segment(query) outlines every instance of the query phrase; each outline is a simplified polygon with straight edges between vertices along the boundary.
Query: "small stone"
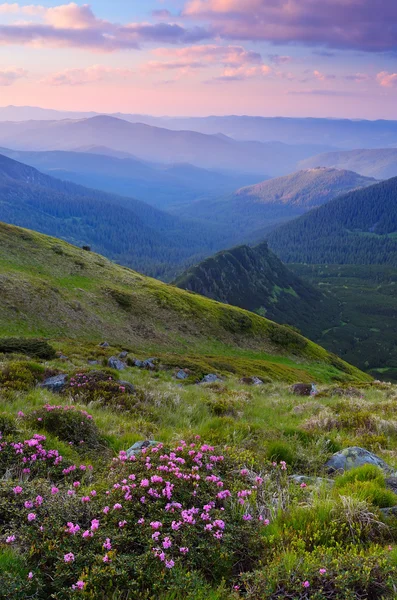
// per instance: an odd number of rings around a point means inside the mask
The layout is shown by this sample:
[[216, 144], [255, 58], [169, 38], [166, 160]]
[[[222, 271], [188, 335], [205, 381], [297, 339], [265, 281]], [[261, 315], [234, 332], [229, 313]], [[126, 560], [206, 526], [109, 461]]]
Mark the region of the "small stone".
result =
[[108, 348], [110, 346], [108, 342], [105, 341], [99, 344], [99, 346], [103, 348]]
[[122, 360], [126, 358], [128, 356], [128, 352], [126, 351], [122, 351], [119, 355], [119, 359], [123, 359]]
[[126, 451], [128, 457], [135, 455], [134, 456], [142, 452], [142, 450], [146, 448], [155, 446], [159, 444], [159, 442], [151, 440], [143, 440], [145, 441], [141, 441], [137, 442]]
[[315, 395], [317, 392], [315, 385], [313, 384], [312, 384], [299, 383], [292, 386], [292, 390], [291, 390], [294, 395], [303, 396], [308, 396]]
[[292, 475], [290, 478], [293, 482], [300, 485], [304, 483], [307, 485], [314, 485], [319, 486], [323, 484], [326, 484], [331, 486], [334, 485], [334, 480], [327, 478], [299, 475]]
[[116, 357], [113, 356], [108, 359], [108, 365], [109, 367], [120, 371], [125, 369], [127, 365]]
[[67, 374], [61, 374], [54, 376], [47, 379], [39, 385], [41, 388], [46, 389], [55, 393], [57, 392], [61, 392], [64, 388], [66, 384], [68, 378]]
[[265, 383], [259, 378], [254, 376], [252, 377], [244, 377], [240, 380], [242, 384], [257, 386], [262, 385]]
[[220, 378], [215, 374], [206, 374], [208, 375], [204, 376], [200, 383], [211, 383], [222, 382], [222, 379]]
[[187, 370], [178, 370], [175, 376], [177, 380], [184, 380], [188, 379], [189, 375], [186, 371]]
[[99, 365], [100, 363], [99, 361], [95, 360], [89, 360], [87, 361], [89, 365]]

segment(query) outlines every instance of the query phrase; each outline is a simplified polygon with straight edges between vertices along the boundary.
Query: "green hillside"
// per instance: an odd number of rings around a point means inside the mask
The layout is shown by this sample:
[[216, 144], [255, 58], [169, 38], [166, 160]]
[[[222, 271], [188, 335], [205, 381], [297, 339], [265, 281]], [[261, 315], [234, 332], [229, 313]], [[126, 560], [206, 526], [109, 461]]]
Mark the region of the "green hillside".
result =
[[331, 326], [338, 312], [338, 303], [326, 297], [315, 287], [299, 278], [283, 264], [265, 242], [255, 247], [241, 246], [220, 252], [191, 268], [178, 278], [175, 283], [180, 288], [189, 290], [213, 299], [258, 313], [281, 324], [288, 324], [297, 327], [310, 336], [319, 335], [323, 329]]
[[254, 314], [215, 302], [166, 285], [114, 264], [99, 255], [81, 250], [59, 240], [11, 226], [0, 224], [0, 336], [28, 335], [55, 338], [70, 338], [97, 343], [104, 339], [115, 344], [121, 344], [136, 351], [165, 356], [169, 364], [191, 363], [200, 372], [216, 370], [222, 373], [233, 372], [243, 375], [261, 374], [288, 381], [355, 377], [362, 379], [367, 377], [296, 333]]
[[332, 264], [386, 264], [397, 267], [397, 177], [360, 190], [354, 191], [339, 197], [299, 218], [278, 228], [267, 235], [269, 245], [285, 263]]

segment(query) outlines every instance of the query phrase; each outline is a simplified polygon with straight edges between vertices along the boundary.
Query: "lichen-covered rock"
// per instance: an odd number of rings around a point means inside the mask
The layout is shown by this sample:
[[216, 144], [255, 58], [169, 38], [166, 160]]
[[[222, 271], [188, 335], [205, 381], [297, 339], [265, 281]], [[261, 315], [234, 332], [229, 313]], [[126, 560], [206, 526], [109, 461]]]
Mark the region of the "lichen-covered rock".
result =
[[362, 466], [366, 464], [374, 465], [378, 467], [388, 474], [393, 473], [393, 469], [379, 457], [365, 449], [358, 447], [350, 447], [336, 453], [329, 459], [325, 465], [329, 473], [347, 471], [353, 468]]
[[143, 440], [145, 441], [141, 441], [137, 442], [126, 451], [127, 456], [129, 457], [134, 455], [134, 456], [142, 452], [142, 450], [151, 447], [155, 446], [159, 444], [159, 442], [151, 440]]
[[47, 379], [40, 384], [40, 388], [46, 389], [53, 392], [62, 392], [65, 387], [68, 378], [67, 374], [60, 374], [55, 376], [54, 376]]
[[120, 371], [125, 369], [126, 368], [126, 364], [118, 358], [114, 356], [112, 357], [110, 357], [108, 361], [108, 365], [109, 367]]

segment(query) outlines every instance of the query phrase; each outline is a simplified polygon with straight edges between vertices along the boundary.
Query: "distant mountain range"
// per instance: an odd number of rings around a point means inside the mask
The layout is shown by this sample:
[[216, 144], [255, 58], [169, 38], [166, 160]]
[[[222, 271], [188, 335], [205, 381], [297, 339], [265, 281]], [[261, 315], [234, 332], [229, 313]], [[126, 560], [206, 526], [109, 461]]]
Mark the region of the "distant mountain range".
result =
[[385, 264], [397, 266], [397, 177], [341, 196], [289, 223], [285, 224], [268, 234], [269, 245], [284, 262], [318, 264]]
[[278, 224], [292, 219], [303, 214], [312, 208], [320, 206], [339, 195], [351, 190], [367, 186], [375, 183], [375, 179], [363, 177], [350, 171], [325, 168], [317, 168], [300, 171], [284, 177], [276, 178], [237, 190], [234, 194], [224, 196], [215, 200], [202, 200], [178, 208], [177, 214], [189, 218], [194, 218], [220, 225], [225, 233], [229, 233], [231, 237], [235, 242], [260, 240], [270, 227], [274, 228]]
[[226, 251], [222, 251], [192, 267], [175, 280], [175, 285], [183, 289], [189, 290], [216, 300], [253, 311], [279, 323], [293, 325], [305, 331], [310, 331], [311, 335], [319, 334], [323, 328], [330, 325], [337, 313], [337, 303], [328, 299], [316, 288], [301, 279], [286, 267], [264, 242], [256, 247], [240, 246]]
[[[147, 115], [116, 113], [111, 115], [127, 121], [176, 130], [188, 130], [208, 134], [222, 134], [239, 140], [269, 142], [277, 140], [290, 144], [322, 144], [336, 149], [381, 148], [397, 146], [397, 121], [379, 120], [375, 121], [344, 119], [268, 117], [236, 115], [199, 117], [156, 117]], [[100, 113], [90, 112], [57, 111], [33, 107], [25, 107], [10, 106], [0, 108], [0, 121], [49, 120], [82, 119], [96, 116]]]
[[294, 170], [297, 163], [306, 158], [330, 150], [330, 145], [312, 144], [292, 145], [276, 141], [264, 143], [256, 141], [237, 141], [220, 133], [210, 135], [187, 130], [173, 131], [140, 123], [132, 123], [111, 116], [99, 116], [86, 119], [47, 121], [0, 122], [0, 146], [17, 150], [64, 150], [68, 151], [85, 150], [93, 146], [109, 148], [113, 154], [116, 151], [130, 154], [146, 161], [170, 164], [187, 163], [206, 169], [224, 170], [257, 175], [261, 173], [263, 178], [285, 174]]
[[186, 263], [217, 250], [222, 246], [221, 237], [216, 229], [181, 220], [137, 200], [109, 194], [50, 177], [28, 166], [0, 154], [0, 220], [57, 236], [78, 245], [88, 245], [119, 262], [158, 277], [175, 274]]
[[161, 208], [180, 202], [190, 202], [199, 198], [215, 198], [233, 191], [238, 187], [261, 179], [261, 176], [217, 172], [199, 168], [188, 164], [178, 164], [170, 165], [149, 163], [122, 152], [113, 151], [105, 147], [93, 147], [86, 152], [46, 151], [22, 151], [0, 148], [0, 153], [34, 167], [47, 174], [88, 187], [94, 187], [113, 194], [118, 194], [139, 199]]
[[305, 160], [300, 163], [301, 168], [311, 168], [316, 166], [349, 169], [366, 176], [374, 177], [378, 179], [388, 179], [397, 176], [397, 148], [385, 148], [381, 149], [364, 149], [340, 152], [325, 153]]

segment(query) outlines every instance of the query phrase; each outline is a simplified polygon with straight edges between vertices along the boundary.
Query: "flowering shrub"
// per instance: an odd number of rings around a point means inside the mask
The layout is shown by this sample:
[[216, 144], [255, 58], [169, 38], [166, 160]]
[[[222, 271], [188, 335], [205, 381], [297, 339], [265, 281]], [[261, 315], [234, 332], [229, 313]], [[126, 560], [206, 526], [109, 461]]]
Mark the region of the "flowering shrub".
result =
[[35, 426], [57, 436], [61, 440], [68, 443], [77, 449], [91, 449], [98, 448], [103, 444], [102, 437], [92, 417], [87, 411], [77, 409], [73, 406], [58, 406], [47, 404], [42, 408], [35, 411], [26, 416], [26, 420], [31, 426]]
[[231, 587], [240, 574], [256, 566], [263, 550], [262, 534], [277, 506], [264, 506], [261, 501], [265, 496], [274, 497], [273, 484], [286, 483], [285, 464], [270, 466], [266, 475], [254, 477], [251, 471], [238, 468], [228, 455], [196, 440], [190, 444], [182, 442], [172, 451], [164, 449], [161, 444], [146, 450], [138, 457], [129, 458], [123, 451], [97, 480], [98, 486], [77, 481], [76, 465], [62, 469], [65, 480], [56, 486], [48, 484], [45, 496], [22, 483], [1, 491], [16, 506], [19, 520], [9, 519], [16, 531], [7, 526], [6, 536], [10, 544], [30, 550], [29, 568], [38, 584], [38, 589], [45, 583], [46, 599], [51, 594], [59, 600], [72, 597], [78, 592], [89, 598], [97, 598], [98, 589], [105, 598], [116, 589], [143, 597], [159, 597], [160, 590], [175, 589], [175, 581], [180, 580], [184, 590], [188, 588], [190, 576], [202, 586], [225, 579]]
[[65, 393], [67, 393], [79, 402], [86, 403], [96, 401], [105, 406], [111, 406], [126, 409], [130, 409], [132, 405], [131, 394], [133, 387], [117, 380], [114, 376], [112, 370], [104, 370], [102, 371], [81, 371], [71, 376], [68, 383]]

